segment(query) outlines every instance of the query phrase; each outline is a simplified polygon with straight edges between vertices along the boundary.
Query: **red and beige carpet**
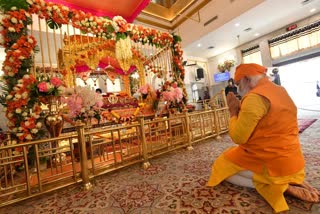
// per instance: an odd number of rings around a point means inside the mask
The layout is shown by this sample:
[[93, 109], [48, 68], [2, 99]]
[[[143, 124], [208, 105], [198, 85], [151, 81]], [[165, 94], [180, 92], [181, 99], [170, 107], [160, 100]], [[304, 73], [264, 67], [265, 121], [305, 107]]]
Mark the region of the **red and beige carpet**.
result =
[[317, 119], [298, 119], [299, 133], [301, 133], [314, 123]]
[[[94, 189], [90, 191], [82, 191], [80, 186], [73, 186], [39, 197], [31, 199], [0, 209], [0, 213], [69, 213], [116, 214], [129, 213], [160, 214], [164, 213], [169, 214], [174, 213], [195, 214], [206, 213], [210, 214], [233, 213], [268, 214], [273, 213], [272, 209], [258, 193], [253, 189], [236, 186], [226, 182], [214, 188], [210, 188], [206, 186], [213, 160], [225, 149], [233, 145], [228, 135], [224, 135], [220, 141], [214, 140], [199, 143], [194, 146], [194, 150], [190, 151], [182, 149], [151, 160], [151, 167], [145, 170], [139, 164], [100, 177], [94, 180]], [[320, 190], [320, 122], [316, 121], [307, 131], [301, 134], [301, 141], [306, 160], [306, 180]], [[320, 213], [319, 204], [306, 203], [287, 195], [287, 199], [291, 214]]]

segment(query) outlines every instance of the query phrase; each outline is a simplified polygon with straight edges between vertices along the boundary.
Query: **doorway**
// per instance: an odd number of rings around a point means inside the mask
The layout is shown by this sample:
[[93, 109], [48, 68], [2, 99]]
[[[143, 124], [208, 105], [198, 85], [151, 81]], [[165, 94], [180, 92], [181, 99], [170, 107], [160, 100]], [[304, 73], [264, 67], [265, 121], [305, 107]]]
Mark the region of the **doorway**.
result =
[[320, 57], [316, 57], [300, 61], [279, 67], [279, 72], [281, 81], [281, 85], [286, 88], [287, 91], [295, 103], [298, 108], [298, 113], [302, 111], [309, 111], [309, 114], [320, 114], [320, 97], [317, 96], [317, 81], [320, 81]]

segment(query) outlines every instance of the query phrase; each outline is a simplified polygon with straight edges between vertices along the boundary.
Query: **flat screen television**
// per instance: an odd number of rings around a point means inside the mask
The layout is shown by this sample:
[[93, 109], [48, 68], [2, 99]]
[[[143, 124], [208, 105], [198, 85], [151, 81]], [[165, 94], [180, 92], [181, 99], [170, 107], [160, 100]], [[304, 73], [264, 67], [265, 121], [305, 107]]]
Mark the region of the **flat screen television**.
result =
[[214, 74], [214, 81], [218, 83], [219, 82], [228, 81], [230, 78], [230, 72], [225, 72], [223, 73], [218, 73]]

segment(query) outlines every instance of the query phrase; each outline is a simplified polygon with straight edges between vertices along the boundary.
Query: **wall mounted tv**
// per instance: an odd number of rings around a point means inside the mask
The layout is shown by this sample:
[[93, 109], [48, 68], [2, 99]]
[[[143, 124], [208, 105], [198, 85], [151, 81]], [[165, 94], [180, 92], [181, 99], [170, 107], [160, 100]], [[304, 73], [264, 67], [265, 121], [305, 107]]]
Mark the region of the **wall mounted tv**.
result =
[[223, 73], [218, 73], [214, 74], [214, 80], [215, 82], [219, 82], [228, 81], [230, 78], [230, 72], [225, 72]]

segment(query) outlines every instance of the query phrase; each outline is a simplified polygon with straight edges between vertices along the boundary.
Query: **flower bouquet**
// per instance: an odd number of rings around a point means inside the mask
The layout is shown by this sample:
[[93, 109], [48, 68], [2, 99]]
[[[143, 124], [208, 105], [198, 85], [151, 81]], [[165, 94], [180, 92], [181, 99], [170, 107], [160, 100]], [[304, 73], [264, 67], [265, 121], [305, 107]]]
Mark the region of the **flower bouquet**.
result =
[[55, 76], [51, 76], [47, 74], [42, 74], [37, 77], [38, 82], [36, 83], [36, 87], [35, 89], [39, 96], [60, 96], [60, 94], [64, 91], [63, 82], [59, 77]]
[[141, 86], [138, 91], [141, 95], [143, 100], [145, 100], [147, 97], [151, 89], [152, 89], [150, 85], [148, 84]]
[[102, 97], [101, 95], [90, 89], [90, 87], [81, 87], [79, 86], [75, 88], [75, 92], [70, 96], [66, 98], [63, 98], [63, 102], [67, 104], [69, 108], [69, 117], [73, 119], [74, 121], [81, 120], [81, 121], [86, 123], [90, 123], [93, 118], [97, 119], [98, 123], [99, 123], [101, 119], [100, 110], [103, 104]]
[[181, 105], [184, 106], [184, 103], [182, 102], [183, 98], [183, 92], [182, 88], [178, 87], [177, 83], [175, 82], [171, 83], [167, 82], [163, 87], [162, 96], [163, 101], [167, 103], [168, 108], [173, 110], [174, 109], [178, 109], [179, 111], [183, 110], [181, 108]]

